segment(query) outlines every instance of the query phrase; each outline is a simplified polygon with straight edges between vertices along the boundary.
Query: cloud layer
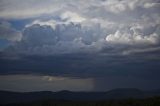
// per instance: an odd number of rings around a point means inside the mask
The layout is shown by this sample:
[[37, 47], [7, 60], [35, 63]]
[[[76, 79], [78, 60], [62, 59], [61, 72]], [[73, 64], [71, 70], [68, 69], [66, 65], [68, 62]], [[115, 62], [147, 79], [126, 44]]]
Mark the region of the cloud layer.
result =
[[[98, 1], [94, 0], [82, 1], [78, 0], [76, 1], [70, 0], [66, 1], [62, 0], [56, 1], [57, 0], [39, 1], [38, 3], [34, 0], [25, 1], [16, 0], [12, 1], [8, 0], [1, 0], [1, 7], [0, 11], [1, 13], [0, 18], [9, 20], [16, 19], [29, 19], [33, 20], [32, 22], [27, 24], [22, 31], [23, 34], [22, 41], [20, 37], [13, 37], [21, 34], [13, 28], [11, 30], [7, 29], [1, 28], [1, 32], [3, 29], [3, 34], [7, 33], [7, 39], [14, 40], [19, 40], [20, 42], [14, 45], [16, 47], [10, 47], [16, 49], [13, 51], [21, 52], [25, 52], [31, 54], [45, 54], [47, 53], [51, 54], [55, 54], [59, 53], [61, 54], [66, 53], [83, 52], [104, 51], [101, 49], [108, 48], [121, 49], [117, 47], [112, 47], [117, 44], [124, 45], [124, 46], [128, 45], [133, 46], [130, 48], [136, 49], [138, 44], [142, 49], [147, 49], [146, 45], [148, 46], [159, 45], [159, 36], [160, 21], [159, 19], [160, 15], [158, 11], [160, 9], [160, 5], [159, 1], [143, 0], [137, 0], [131, 1], [127, 0], [123, 1], [115, 0], [102, 0]], [[9, 32], [13, 33], [13, 36], [10, 36]], [[19, 3], [22, 5], [17, 5]], [[124, 50], [119, 51], [123, 52]], [[45, 51], [46, 53], [42, 53]]]

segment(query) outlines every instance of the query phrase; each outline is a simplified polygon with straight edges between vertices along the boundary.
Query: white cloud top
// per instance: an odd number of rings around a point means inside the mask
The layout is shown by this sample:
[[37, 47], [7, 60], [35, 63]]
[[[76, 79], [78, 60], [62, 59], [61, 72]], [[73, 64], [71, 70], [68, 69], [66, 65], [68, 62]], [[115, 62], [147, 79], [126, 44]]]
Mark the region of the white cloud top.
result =
[[75, 13], [68, 11], [66, 12], [65, 12], [60, 16], [62, 20], [67, 20], [67, 22], [73, 22], [77, 23], [85, 21], [85, 18], [84, 18], [80, 16], [76, 13]]
[[134, 34], [127, 33], [123, 33], [118, 30], [119, 31], [117, 31], [113, 34], [111, 34], [106, 37], [106, 41], [110, 43], [117, 44], [123, 44], [132, 45], [147, 44], [157, 44], [158, 42], [159, 36], [155, 33], [152, 34], [148, 36], [145, 36], [137, 34], [134, 32], [132, 33]]

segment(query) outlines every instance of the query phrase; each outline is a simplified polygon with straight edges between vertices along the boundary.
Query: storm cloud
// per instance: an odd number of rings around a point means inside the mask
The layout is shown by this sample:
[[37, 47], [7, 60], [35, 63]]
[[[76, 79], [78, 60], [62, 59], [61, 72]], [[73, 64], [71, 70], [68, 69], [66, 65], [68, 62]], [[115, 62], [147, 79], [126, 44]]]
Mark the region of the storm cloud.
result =
[[[25, 74], [57, 76], [65, 77], [88, 78], [94, 79], [95, 85], [95, 90], [103, 90], [121, 87], [131, 87], [148, 88], [153, 82], [157, 83], [153, 87], [159, 88], [158, 83], [160, 80], [158, 76], [160, 74], [159, 70], [160, 60], [160, 5], [160, 0], [100, 0], [46, 0], [47, 1], [39, 0], [29, 0], [25, 1], [21, 0], [0, 0], [0, 44], [3, 46], [0, 46], [1, 51], [0, 56], [0, 75], [13, 74]], [[20, 29], [16, 29], [20, 22], [25, 22]], [[110, 84], [105, 87], [105, 80], [107, 80]], [[6, 43], [1, 42], [5, 39]], [[129, 82], [124, 82], [125, 79]], [[133, 82], [133, 85], [129, 84]]]

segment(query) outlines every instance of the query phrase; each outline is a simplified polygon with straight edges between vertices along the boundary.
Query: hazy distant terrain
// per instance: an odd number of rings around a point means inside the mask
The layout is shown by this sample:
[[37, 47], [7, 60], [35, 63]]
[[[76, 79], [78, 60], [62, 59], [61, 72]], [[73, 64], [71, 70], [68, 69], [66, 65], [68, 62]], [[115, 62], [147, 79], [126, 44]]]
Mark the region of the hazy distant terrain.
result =
[[[133, 106], [135, 106], [136, 102], [138, 104], [160, 104], [160, 92], [159, 90], [149, 91], [143, 91], [138, 89], [130, 88], [123, 88], [125, 89], [120, 88], [122, 89], [117, 89], [111, 90], [107, 92], [73, 92], [67, 91], [53, 92], [49, 91], [33, 92], [14, 92], [4, 91], [0, 91], [0, 104], [2, 104], [6, 106], [14, 106], [14, 104], [20, 106], [33, 106], [47, 106], [54, 105], [63, 106], [67, 105], [71, 106], [73, 105], [80, 106], [84, 105], [88, 106], [92, 105], [91, 106], [103, 105], [105, 106], [107, 105], [112, 106], [116, 106], [113, 104], [119, 104], [118, 106], [124, 104], [133, 104]], [[157, 105], [152, 105], [155, 106], [159, 106]]]

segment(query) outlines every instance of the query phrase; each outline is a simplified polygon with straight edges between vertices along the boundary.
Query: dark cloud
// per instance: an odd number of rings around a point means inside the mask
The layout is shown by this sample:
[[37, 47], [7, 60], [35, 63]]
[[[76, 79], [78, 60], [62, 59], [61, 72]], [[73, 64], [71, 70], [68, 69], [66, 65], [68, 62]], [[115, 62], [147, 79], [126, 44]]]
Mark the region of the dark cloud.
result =
[[[18, 73], [41, 74], [56, 75], [74, 77], [94, 77], [115, 76], [124, 76], [124, 77], [129, 75], [134, 76], [139, 76], [147, 78], [147, 74], [148, 75], [153, 72], [155, 76], [159, 74], [154, 73], [157, 73], [159, 69], [158, 66], [160, 63], [159, 64], [159, 60], [158, 56], [157, 58], [149, 54], [144, 55], [133, 55], [129, 57], [127, 56], [107, 56], [99, 54], [89, 54], [66, 54], [66, 55], [46, 56], [35, 56], [37, 55], [29, 56], [23, 56], [11, 59], [10, 57], [8, 58], [4, 56], [1, 57], [1, 74]], [[152, 77], [155, 78], [159, 78], [157, 77]]]

